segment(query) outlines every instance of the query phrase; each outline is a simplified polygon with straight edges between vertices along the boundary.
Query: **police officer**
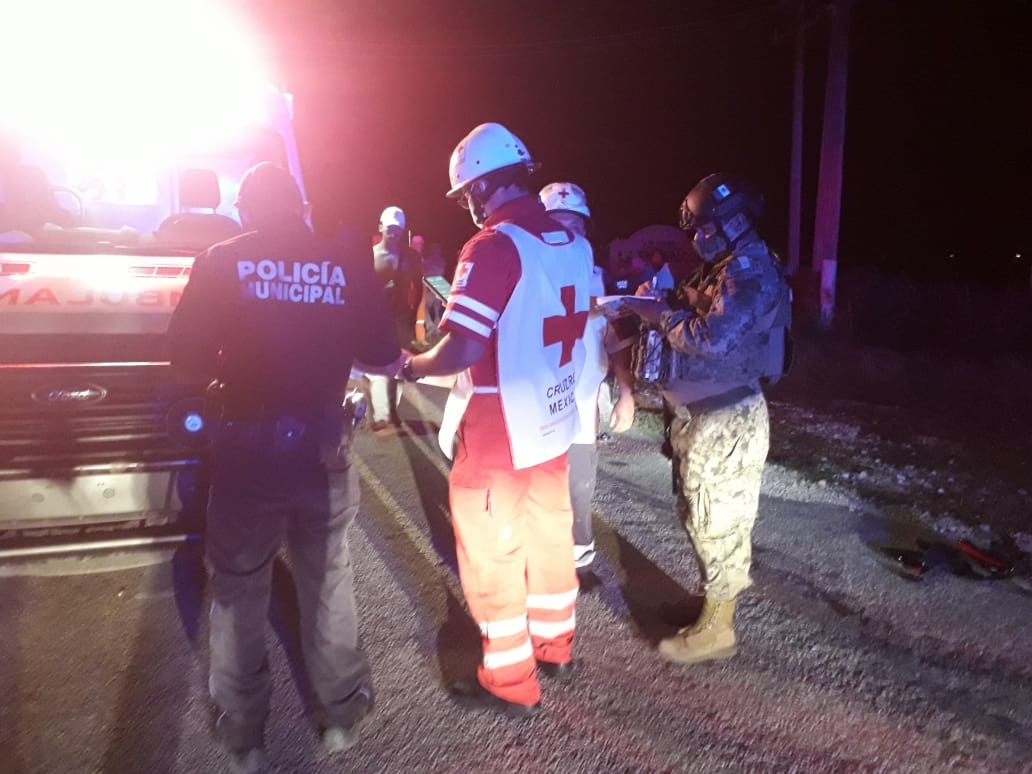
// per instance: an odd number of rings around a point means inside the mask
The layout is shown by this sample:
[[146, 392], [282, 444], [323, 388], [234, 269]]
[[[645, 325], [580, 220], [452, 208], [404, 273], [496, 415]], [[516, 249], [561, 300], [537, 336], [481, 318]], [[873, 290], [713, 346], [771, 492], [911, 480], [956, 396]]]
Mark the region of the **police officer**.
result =
[[660, 642], [659, 651], [668, 661], [691, 663], [731, 657], [737, 651], [733, 619], [737, 595], [750, 585], [751, 533], [757, 514], [762, 475], [769, 444], [769, 419], [761, 383], [779, 378], [785, 367], [785, 346], [790, 310], [790, 293], [779, 263], [755, 230], [763, 201], [743, 183], [718, 173], [702, 179], [685, 198], [681, 210], [681, 226], [693, 236], [693, 245], [704, 263], [679, 291], [672, 308], [664, 300], [634, 299], [624, 303], [663, 334], [669, 349], [661, 381], [671, 419], [669, 429], [681, 514], [696, 552], [705, 588], [704, 606], [697, 623]]
[[247, 172], [241, 183], [237, 205], [246, 233], [210, 248], [197, 259], [168, 331], [172, 362], [178, 367], [216, 380], [209, 389], [208, 417], [213, 434], [212, 481], [207, 520], [207, 552], [213, 578], [210, 617], [210, 692], [221, 713], [215, 726], [218, 738], [231, 754], [234, 771], [255, 771], [263, 764], [264, 727], [269, 708], [271, 685], [264, 644], [273, 561], [285, 536], [290, 550], [299, 606], [304, 658], [317, 701], [316, 719], [325, 751], [345, 750], [357, 741], [357, 724], [373, 707], [368, 661], [359, 649], [347, 531], [358, 510], [359, 487], [348, 448], [348, 422], [342, 404], [353, 358], [394, 373], [400, 351], [392, 322], [373, 273], [369, 242], [361, 239], [347, 246], [318, 239], [305, 224], [302, 198], [292, 176], [282, 168], [263, 162]]
[[526, 718], [539, 712], [541, 691], [536, 672], [563, 677], [571, 675], [577, 583], [572, 557], [573, 547], [567, 452], [579, 426], [575, 389], [585, 358], [583, 339], [588, 312], [592, 256], [589, 243], [549, 218], [539, 198], [529, 191], [529, 175], [536, 166], [522, 142], [502, 124], [488, 123], [476, 127], [454, 150], [449, 165], [450, 196], [468, 208], [480, 231], [462, 248], [441, 326], [446, 335], [433, 349], [406, 360], [402, 373], [407, 380], [463, 373], [449, 397], [446, 416], [459, 407], [458, 444], [448, 484], [460, 577], [470, 611], [480, 630], [484, 651], [475, 682], [455, 684], [452, 692], [461, 703]]

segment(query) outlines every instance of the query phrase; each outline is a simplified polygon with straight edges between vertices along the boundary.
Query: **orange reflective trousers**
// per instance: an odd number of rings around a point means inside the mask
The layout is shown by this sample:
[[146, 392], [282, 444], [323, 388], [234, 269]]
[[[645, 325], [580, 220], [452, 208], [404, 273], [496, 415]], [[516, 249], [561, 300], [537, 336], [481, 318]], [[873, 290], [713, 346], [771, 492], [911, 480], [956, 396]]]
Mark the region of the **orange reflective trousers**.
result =
[[[566, 455], [520, 471], [501, 464], [499, 453], [475, 455], [476, 442], [469, 444], [461, 431], [450, 479], [450, 501], [460, 579], [469, 609], [481, 632], [483, 653], [477, 676], [483, 688], [508, 701], [532, 705], [541, 699], [536, 673], [536, 661], [563, 662], [571, 660], [578, 584], [573, 562], [572, 520]], [[504, 432], [494, 436], [493, 444], [507, 443]]]

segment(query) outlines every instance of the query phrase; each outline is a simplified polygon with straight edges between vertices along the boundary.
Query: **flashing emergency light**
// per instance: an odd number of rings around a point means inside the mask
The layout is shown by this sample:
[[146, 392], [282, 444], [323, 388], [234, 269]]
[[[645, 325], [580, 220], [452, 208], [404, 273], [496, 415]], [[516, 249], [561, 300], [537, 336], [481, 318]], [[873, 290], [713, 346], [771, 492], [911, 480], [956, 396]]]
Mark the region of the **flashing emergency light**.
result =
[[189, 434], [195, 434], [201, 432], [204, 428], [204, 421], [202, 416], [196, 412], [189, 412], [183, 419], [183, 427]]
[[4, 9], [4, 43], [0, 50], [0, 72], [6, 73], [0, 88], [0, 111], [11, 124], [10, 130], [60, 144], [68, 152], [103, 160], [110, 157], [124, 164], [157, 162], [156, 153], [210, 140], [220, 132], [265, 118], [265, 91], [271, 75], [255, 33], [229, 3], [218, 0], [89, 0], [25, 0]]
[[167, 428], [170, 438], [179, 445], [187, 447], [198, 448], [209, 442], [205, 420], [203, 418], [201, 398], [183, 398], [172, 404], [167, 413]]

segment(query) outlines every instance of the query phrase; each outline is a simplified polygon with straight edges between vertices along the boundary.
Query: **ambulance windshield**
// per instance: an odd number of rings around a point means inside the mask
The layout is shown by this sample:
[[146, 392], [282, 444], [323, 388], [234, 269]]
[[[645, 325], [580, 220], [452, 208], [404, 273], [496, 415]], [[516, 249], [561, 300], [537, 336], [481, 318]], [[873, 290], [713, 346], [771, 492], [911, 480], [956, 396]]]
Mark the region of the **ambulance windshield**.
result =
[[69, 151], [60, 143], [0, 136], [0, 250], [7, 252], [101, 252], [114, 249], [147, 253], [169, 251], [194, 253], [241, 232], [234, 204], [239, 183], [248, 167], [265, 160], [288, 168], [285, 140], [274, 128], [255, 124], [241, 127], [213, 142], [177, 149], [176, 153], [146, 156], [117, 152], [84, 152], [81, 146]]

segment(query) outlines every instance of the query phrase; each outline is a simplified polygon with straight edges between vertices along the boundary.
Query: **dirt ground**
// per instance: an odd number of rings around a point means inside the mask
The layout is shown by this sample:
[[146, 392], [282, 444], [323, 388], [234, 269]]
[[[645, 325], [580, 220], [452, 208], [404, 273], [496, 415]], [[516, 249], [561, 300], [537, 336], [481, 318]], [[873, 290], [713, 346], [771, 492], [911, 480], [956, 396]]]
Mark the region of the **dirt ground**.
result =
[[906, 510], [927, 520], [951, 519], [970, 527], [987, 526], [1006, 533], [1032, 531], [1032, 422], [1027, 401], [1032, 391], [1032, 361], [1012, 355], [980, 361], [917, 355], [906, 356], [886, 350], [851, 347], [840, 342], [812, 339], [799, 342], [795, 366], [782, 382], [768, 390], [773, 410], [771, 459], [805, 472], [813, 478], [853, 487], [863, 498], [883, 507]]
[[[1014, 355], [981, 359], [914, 354], [851, 345], [840, 340], [812, 335], [797, 342], [794, 368], [780, 383], [767, 389], [771, 415], [770, 467], [792, 472], [809, 485], [835, 490], [884, 515], [896, 543], [907, 548], [925, 536], [951, 543], [962, 539], [1006, 555], [1016, 563], [1017, 574], [1032, 578], [1032, 416], [1027, 402], [1032, 392], [1032, 359]], [[646, 391], [638, 399], [645, 414], [658, 412], [659, 397]]]

